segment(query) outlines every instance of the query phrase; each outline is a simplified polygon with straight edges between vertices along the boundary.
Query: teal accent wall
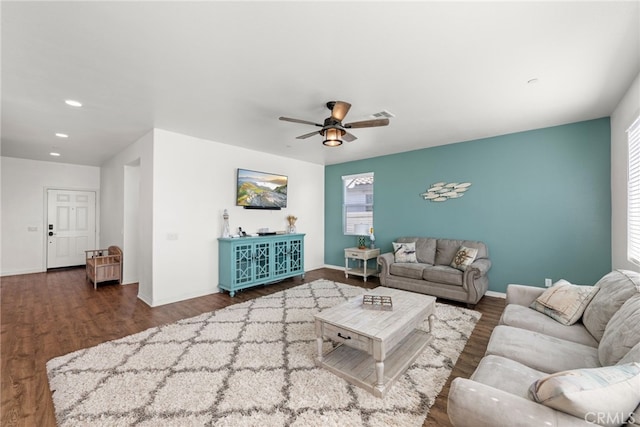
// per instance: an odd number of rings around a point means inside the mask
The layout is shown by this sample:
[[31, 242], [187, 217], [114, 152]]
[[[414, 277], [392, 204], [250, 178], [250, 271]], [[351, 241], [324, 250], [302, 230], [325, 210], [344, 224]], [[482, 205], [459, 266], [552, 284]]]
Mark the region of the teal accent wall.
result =
[[[583, 122], [464, 142], [329, 166], [325, 167], [325, 264], [344, 266], [344, 248], [354, 246], [355, 237], [342, 234], [342, 176], [374, 171], [374, 226], [377, 246], [384, 252], [391, 251], [391, 241], [400, 236], [422, 236], [484, 241], [488, 246], [492, 265], [489, 290], [504, 293], [509, 282], [544, 286], [545, 277], [555, 281], [562, 278], [577, 284], [593, 284], [611, 269], [611, 235], [610, 122], [608, 117]], [[439, 202], [429, 202], [418, 196], [432, 184], [440, 181], [473, 183], [462, 198]]]

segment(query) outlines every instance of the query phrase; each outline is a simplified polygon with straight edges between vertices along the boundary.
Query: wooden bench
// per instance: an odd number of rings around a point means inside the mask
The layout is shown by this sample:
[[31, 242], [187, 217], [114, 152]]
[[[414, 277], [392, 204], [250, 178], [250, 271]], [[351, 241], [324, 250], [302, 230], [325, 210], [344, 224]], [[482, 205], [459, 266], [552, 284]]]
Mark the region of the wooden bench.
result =
[[85, 251], [86, 255], [86, 273], [87, 277], [94, 285], [95, 290], [98, 283], [117, 280], [121, 285], [122, 281], [122, 250], [117, 246], [111, 246], [107, 249], [98, 249]]

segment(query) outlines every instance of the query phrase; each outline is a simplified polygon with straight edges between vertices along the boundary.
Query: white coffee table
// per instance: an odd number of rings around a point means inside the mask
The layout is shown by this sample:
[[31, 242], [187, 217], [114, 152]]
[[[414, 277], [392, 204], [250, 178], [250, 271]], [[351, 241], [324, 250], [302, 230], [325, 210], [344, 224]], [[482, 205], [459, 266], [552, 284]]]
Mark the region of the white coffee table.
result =
[[[316, 364], [379, 397], [383, 397], [394, 383], [415, 360], [428, 344], [432, 338], [431, 332], [435, 318], [435, 297], [384, 287], [378, 287], [365, 293], [391, 296], [394, 310], [388, 311], [367, 309], [362, 306], [363, 295], [355, 297], [344, 303], [315, 314], [315, 324], [318, 356]], [[323, 355], [323, 343], [325, 338], [340, 344]], [[429, 321], [429, 332], [417, 329], [427, 317]]]

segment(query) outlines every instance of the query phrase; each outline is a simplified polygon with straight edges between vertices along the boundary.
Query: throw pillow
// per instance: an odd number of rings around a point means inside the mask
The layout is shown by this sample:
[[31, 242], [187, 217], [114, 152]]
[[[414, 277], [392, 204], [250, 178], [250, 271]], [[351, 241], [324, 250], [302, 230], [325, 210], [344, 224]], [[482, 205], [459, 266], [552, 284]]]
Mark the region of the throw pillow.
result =
[[[598, 346], [598, 353], [600, 364], [604, 366], [609, 365], [617, 364], [631, 352], [640, 341], [640, 307], [640, 293], [638, 293], [627, 300], [613, 316], [608, 323]], [[640, 357], [628, 361], [640, 361]]]
[[477, 256], [478, 250], [474, 248], [469, 248], [464, 246], [460, 246], [451, 263], [450, 266], [465, 272], [469, 265], [471, 265]]
[[636, 408], [632, 415], [629, 418], [626, 423], [626, 427], [639, 427], [640, 425], [640, 403]]
[[582, 315], [586, 307], [598, 291], [599, 287], [574, 285], [565, 280], [561, 279], [548, 289], [529, 306], [531, 308], [544, 314], [565, 325], [571, 325], [578, 321]]
[[623, 365], [617, 365], [598, 368], [580, 369], [560, 372], [543, 377], [534, 382], [529, 389], [529, 394], [532, 399], [544, 405], [598, 425], [611, 426], [619, 426], [625, 423], [640, 402], [640, 363], [630, 363]]
[[401, 243], [393, 242], [394, 254], [395, 258], [395, 262], [402, 263], [417, 263], [415, 244], [415, 242], [409, 243]]

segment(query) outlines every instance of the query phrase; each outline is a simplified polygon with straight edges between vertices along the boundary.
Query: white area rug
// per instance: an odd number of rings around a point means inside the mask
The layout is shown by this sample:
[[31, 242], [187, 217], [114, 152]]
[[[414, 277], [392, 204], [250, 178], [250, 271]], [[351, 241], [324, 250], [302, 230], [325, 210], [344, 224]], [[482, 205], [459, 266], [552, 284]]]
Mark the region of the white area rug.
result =
[[313, 314], [360, 294], [366, 293], [366, 289], [324, 280], [319, 280], [280, 292], [102, 344], [50, 360], [47, 368], [58, 424], [62, 426], [367, 426], [421, 426], [480, 316], [479, 312], [438, 303], [436, 309], [437, 322], [431, 343], [382, 400], [314, 365], [316, 350]]

